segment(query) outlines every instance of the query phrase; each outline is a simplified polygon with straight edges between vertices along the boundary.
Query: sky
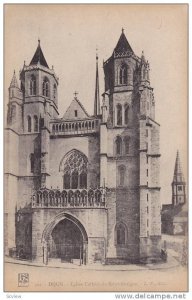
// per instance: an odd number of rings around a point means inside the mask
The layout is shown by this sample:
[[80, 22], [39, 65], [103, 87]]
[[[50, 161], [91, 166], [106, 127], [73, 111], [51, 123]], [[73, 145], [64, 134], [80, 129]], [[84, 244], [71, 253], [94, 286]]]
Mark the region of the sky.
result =
[[161, 203], [171, 203], [171, 187], [177, 148], [180, 152], [180, 157], [185, 178], [187, 179], [187, 124], [188, 120], [187, 105], [187, 63], [187, 5], [182, 5], [5, 5], [4, 47], [5, 81], [4, 80], [5, 110], [8, 99], [7, 91], [15, 68], [17, 78], [19, 79], [19, 71], [23, 66], [24, 60], [29, 64], [37, 47], [39, 38], [44, 55], [50, 68], [54, 65], [54, 69], [59, 79], [59, 85], [58, 89], [60, 118], [62, 117], [74, 96], [74, 92], [78, 90], [78, 97], [88, 112], [93, 113], [95, 85], [96, 48], [98, 48], [99, 62], [99, 74], [100, 94], [104, 91], [103, 61], [110, 57], [120, 36], [123, 27], [126, 36], [135, 54], [141, 57], [142, 49], [150, 65], [150, 73], [151, 85], [154, 89], [156, 105], [156, 120], [160, 125], [161, 171]]

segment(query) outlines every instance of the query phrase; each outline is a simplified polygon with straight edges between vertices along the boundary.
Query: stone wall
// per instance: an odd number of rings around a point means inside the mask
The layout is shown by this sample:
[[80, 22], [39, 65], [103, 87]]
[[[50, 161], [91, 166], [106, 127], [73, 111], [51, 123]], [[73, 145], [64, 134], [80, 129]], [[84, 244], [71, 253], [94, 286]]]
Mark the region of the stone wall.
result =
[[33, 259], [40, 260], [42, 261], [43, 257], [43, 249], [42, 251], [43, 243], [43, 233], [46, 227], [52, 222], [56, 225], [58, 221], [58, 215], [61, 216], [59, 220], [65, 219], [65, 213], [71, 216], [80, 222], [84, 228], [88, 237], [88, 243], [87, 247], [88, 251], [87, 256], [89, 264], [99, 260], [105, 262], [105, 246], [107, 235], [106, 229], [107, 227], [107, 213], [106, 209], [67, 209], [63, 210], [59, 209], [50, 209], [46, 210], [40, 209], [33, 210], [32, 229], [32, 251]]
[[67, 153], [72, 150], [75, 149], [83, 153], [87, 157], [88, 161], [88, 188], [90, 187], [95, 188], [99, 187], [100, 183], [100, 174], [99, 157], [100, 143], [98, 135], [92, 135], [88, 136], [73, 136], [64, 138], [50, 139], [50, 160], [49, 165], [50, 167], [49, 172], [50, 176], [49, 181], [49, 187], [63, 189], [63, 172], [59, 171], [59, 167], [62, 160]]

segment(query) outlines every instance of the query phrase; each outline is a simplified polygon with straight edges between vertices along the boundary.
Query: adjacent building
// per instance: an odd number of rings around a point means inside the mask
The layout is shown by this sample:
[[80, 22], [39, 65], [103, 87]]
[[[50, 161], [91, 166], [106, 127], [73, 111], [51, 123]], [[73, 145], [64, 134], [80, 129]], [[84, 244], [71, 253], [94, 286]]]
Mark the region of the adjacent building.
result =
[[180, 160], [179, 151], [177, 151], [173, 178], [172, 185], [172, 202], [171, 204], [163, 205], [162, 208], [162, 233], [164, 233], [176, 235], [180, 235], [187, 234], [188, 228], [188, 209], [186, 199], [186, 184], [183, 173]]

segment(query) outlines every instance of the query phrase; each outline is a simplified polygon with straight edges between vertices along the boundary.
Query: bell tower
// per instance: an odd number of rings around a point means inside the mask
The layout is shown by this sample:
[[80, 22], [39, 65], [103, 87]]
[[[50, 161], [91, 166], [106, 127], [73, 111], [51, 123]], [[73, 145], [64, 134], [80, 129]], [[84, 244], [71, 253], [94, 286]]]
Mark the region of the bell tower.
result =
[[175, 164], [173, 180], [172, 185], [172, 205], [175, 206], [179, 205], [180, 204], [185, 204], [186, 202], [186, 183], [183, 174], [180, 160], [179, 151], [177, 151], [176, 159]]
[[20, 72], [21, 88], [24, 95], [24, 132], [38, 132], [41, 126], [48, 126], [50, 118], [58, 117], [58, 100], [57, 95], [58, 79], [54, 71], [53, 67], [50, 69], [45, 58], [40, 45], [40, 40], [38, 40], [38, 45], [34, 55], [28, 67], [25, 62], [22, 71]]
[[[109, 232], [109, 235], [115, 239], [109, 239], [108, 257], [122, 257], [133, 260], [138, 258], [143, 259], [150, 256], [155, 257], [160, 255], [161, 224], [160, 213], [159, 159], [160, 155], [159, 150], [159, 125], [155, 120], [155, 104], [153, 90], [150, 84], [150, 78], [149, 74], [150, 70], [149, 62], [145, 58], [144, 53], [139, 57], [135, 54], [126, 37], [123, 28], [121, 34], [111, 56], [103, 64], [105, 79], [105, 91], [103, 95], [101, 137], [105, 141], [101, 147], [101, 180], [105, 179], [106, 186], [110, 190], [109, 205], [115, 217], [115, 222], [109, 216], [109, 223], [108, 228], [116, 228], [114, 233]], [[119, 235], [121, 230], [124, 237], [122, 241]]]
[[49, 177], [49, 148], [50, 120], [58, 117], [58, 96], [57, 92], [58, 84], [58, 78], [55, 73], [53, 67], [50, 69], [42, 51], [40, 43], [38, 39], [38, 45], [36, 50], [29, 65], [24, 64], [22, 71], [20, 72], [21, 88], [24, 96], [23, 111], [23, 129], [25, 134], [32, 137], [36, 134], [38, 136], [34, 140], [34, 151], [30, 154], [32, 158], [34, 166], [33, 174], [40, 175], [41, 177], [40, 183], [41, 187], [48, 185], [47, 181]]

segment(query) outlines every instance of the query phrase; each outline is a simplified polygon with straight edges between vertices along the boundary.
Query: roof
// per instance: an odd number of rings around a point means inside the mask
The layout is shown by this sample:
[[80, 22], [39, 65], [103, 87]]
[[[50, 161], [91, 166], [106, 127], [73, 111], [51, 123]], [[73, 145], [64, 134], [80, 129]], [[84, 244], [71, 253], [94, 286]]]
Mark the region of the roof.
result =
[[16, 78], [15, 71], [14, 72], [10, 85], [10, 87], [14, 87], [19, 88], [18, 83]]
[[132, 53], [134, 53], [124, 33], [124, 31], [122, 28], [122, 32], [117, 44], [114, 50], [114, 51], [119, 53], [121, 52], [128, 51]]
[[188, 208], [186, 202], [185, 204], [181, 204], [176, 206], [168, 207], [162, 211], [162, 216], [167, 219], [172, 220], [170, 219], [181, 218], [187, 218], [188, 214]]
[[[89, 115], [81, 103], [77, 98], [75, 96], [70, 105], [66, 111], [62, 119], [69, 120], [86, 119], [87, 117], [88, 119]], [[74, 111], [76, 110], [77, 112], [77, 116], [74, 115]]]
[[40, 40], [38, 40], [38, 45], [35, 53], [30, 63], [30, 65], [35, 65], [39, 64], [45, 67], [49, 68], [49, 67], [47, 63], [41, 48], [40, 44]]

